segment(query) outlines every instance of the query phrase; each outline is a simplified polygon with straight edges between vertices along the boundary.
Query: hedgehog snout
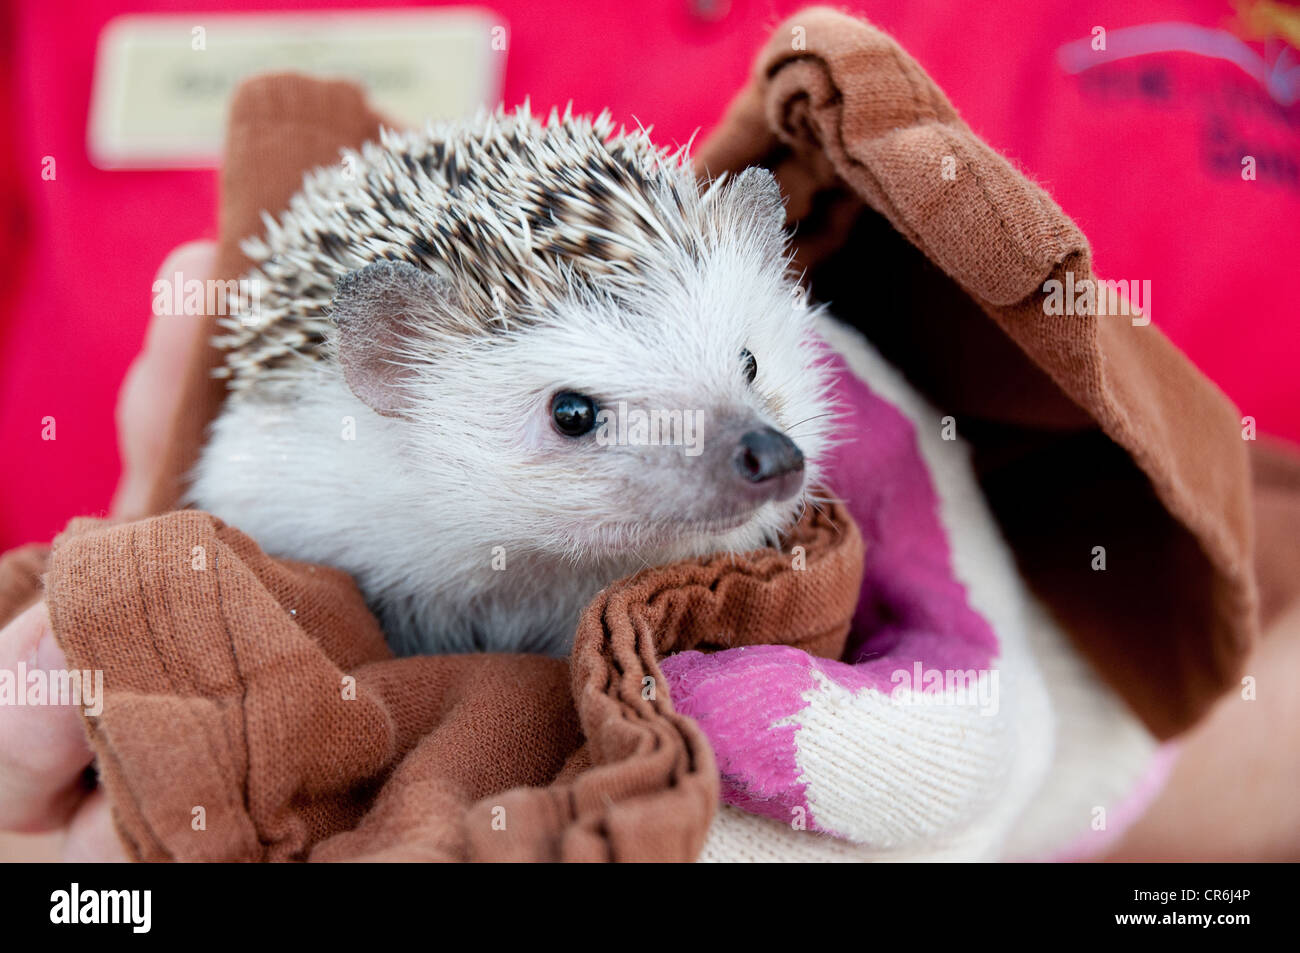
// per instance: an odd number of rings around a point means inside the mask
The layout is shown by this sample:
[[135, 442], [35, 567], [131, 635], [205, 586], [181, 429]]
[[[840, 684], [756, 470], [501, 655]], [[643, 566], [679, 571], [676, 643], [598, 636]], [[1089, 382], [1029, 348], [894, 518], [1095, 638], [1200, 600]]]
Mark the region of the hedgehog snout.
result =
[[797, 444], [784, 434], [769, 426], [744, 432], [733, 452], [731, 460], [733, 472], [739, 477], [744, 494], [756, 501], [783, 500], [791, 498], [801, 490], [803, 484], [804, 456]]

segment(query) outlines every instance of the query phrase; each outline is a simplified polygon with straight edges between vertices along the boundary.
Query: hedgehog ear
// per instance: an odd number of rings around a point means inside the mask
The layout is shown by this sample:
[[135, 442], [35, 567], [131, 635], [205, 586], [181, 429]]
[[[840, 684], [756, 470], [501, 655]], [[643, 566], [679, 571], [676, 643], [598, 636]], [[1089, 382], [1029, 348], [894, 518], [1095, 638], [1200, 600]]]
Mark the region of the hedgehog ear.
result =
[[736, 222], [741, 224], [752, 223], [759, 231], [784, 247], [786, 236], [785, 230], [786, 216], [783, 197], [778, 184], [772, 172], [762, 166], [753, 166], [745, 169], [731, 181], [728, 194], [728, 204]]
[[338, 357], [347, 385], [360, 400], [383, 416], [404, 417], [410, 405], [409, 383], [413, 373], [407, 356], [411, 340], [432, 339], [431, 330], [447, 325], [453, 292], [448, 281], [404, 261], [383, 260], [347, 274], [338, 281], [332, 303], [332, 317], [338, 328]]
[[762, 225], [785, 232], [785, 199], [781, 197], [781, 188], [776, 182], [776, 176], [761, 165], [751, 165], [732, 181], [732, 199], [739, 211], [746, 213]]

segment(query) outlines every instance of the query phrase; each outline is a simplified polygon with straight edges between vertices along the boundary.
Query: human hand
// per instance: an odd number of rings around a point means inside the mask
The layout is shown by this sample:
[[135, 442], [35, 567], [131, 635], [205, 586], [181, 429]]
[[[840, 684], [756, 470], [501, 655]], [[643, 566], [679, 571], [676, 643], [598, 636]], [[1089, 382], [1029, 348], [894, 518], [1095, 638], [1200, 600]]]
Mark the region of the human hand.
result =
[[[0, 845], [0, 856], [17, 852], [24, 859], [92, 861], [126, 861], [127, 855], [115, 831], [106, 794], [94, 786], [89, 770], [94, 759], [76, 706], [0, 706], [0, 831], [50, 834], [48, 838]], [[157, 315], [150, 322], [143, 349], [124, 377], [116, 418], [124, 470], [112, 506], [112, 515], [125, 519], [146, 517], [150, 489], [163, 465], [167, 426], [182, 395], [181, 383], [197, 336], [207, 332], [203, 315]], [[28, 670], [61, 671], [68, 664], [52, 633], [48, 613], [43, 602], [29, 608], [0, 630], [0, 670], [16, 671], [22, 661]], [[207, 280], [214, 270], [215, 246], [209, 242], [181, 245], [166, 258], [158, 276], [171, 282], [178, 271], [187, 279]]]

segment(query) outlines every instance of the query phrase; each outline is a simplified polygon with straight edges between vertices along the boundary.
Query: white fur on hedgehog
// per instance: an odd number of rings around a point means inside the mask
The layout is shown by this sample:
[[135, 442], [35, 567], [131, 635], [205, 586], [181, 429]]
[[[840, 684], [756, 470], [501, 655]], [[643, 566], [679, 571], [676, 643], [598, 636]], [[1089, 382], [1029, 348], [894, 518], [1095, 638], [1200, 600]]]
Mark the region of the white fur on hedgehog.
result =
[[[602, 586], [646, 566], [719, 551], [744, 551], [769, 542], [798, 515], [817, 479], [831, 423], [827, 381], [812, 332], [815, 315], [789, 271], [781, 196], [769, 173], [756, 169], [700, 190], [683, 152], [658, 151], [643, 132], [616, 131], [606, 114], [592, 120], [563, 115], [539, 123], [524, 109], [406, 134], [389, 133], [337, 166], [315, 172], [263, 239], [247, 243], [261, 294], [251, 327], [231, 320], [223, 345], [232, 390], [194, 475], [192, 501], [247, 532], [272, 554], [333, 565], [353, 573], [399, 651], [566, 651], [580, 610]], [[718, 520], [727, 508], [709, 453], [688, 457], [680, 447], [608, 446], [562, 436], [550, 425], [550, 398], [563, 389], [596, 396], [602, 406], [703, 412], [705, 443], [751, 419], [795, 439], [805, 456], [805, 492], [791, 501], [763, 503], [739, 525]], [[330, 304], [339, 278], [380, 259], [400, 259], [440, 277], [450, 290], [401, 351], [411, 408], [401, 417], [382, 416], [357, 397], [343, 377]], [[757, 358], [757, 377], [749, 384], [739, 354], [745, 348]]]

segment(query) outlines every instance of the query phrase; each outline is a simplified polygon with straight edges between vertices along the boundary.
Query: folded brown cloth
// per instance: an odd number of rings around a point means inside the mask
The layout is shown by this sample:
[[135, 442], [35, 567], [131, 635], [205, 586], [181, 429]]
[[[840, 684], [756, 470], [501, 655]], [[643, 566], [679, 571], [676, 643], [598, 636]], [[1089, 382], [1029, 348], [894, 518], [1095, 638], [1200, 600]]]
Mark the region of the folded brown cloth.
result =
[[[1239, 411], [1162, 334], [1155, 323], [1137, 327], [1125, 315], [1047, 315], [1045, 281], [1095, 280], [1087, 240], [1053, 201], [974, 134], [925, 72], [892, 39], [866, 23], [827, 8], [798, 12], [778, 27], [745, 86], [696, 158], [701, 170], [716, 174], [759, 163], [772, 169], [789, 199], [788, 213], [813, 293], [873, 341], [972, 443], [981, 481], [1027, 580], [1065, 625], [1081, 650], [1159, 736], [1189, 728], [1236, 679], [1259, 630], [1260, 583], [1268, 624], [1300, 595], [1300, 507], [1278, 499], [1300, 500], [1300, 457], [1243, 441]], [[1256, 494], [1250, 464], [1264, 457], [1269, 492]], [[1091, 568], [1096, 546], [1106, 548], [1106, 571]], [[1255, 508], [1269, 519], [1256, 547]]]
[[55, 542], [45, 580], [51, 623], [73, 669], [104, 671], [104, 711], [86, 722], [102, 782], [129, 855], [138, 860], [692, 860], [698, 853], [719, 799], [719, 780], [709, 743], [691, 719], [675, 714], [657, 660], [664, 653], [779, 642], [831, 657], [843, 651], [862, 573], [862, 538], [839, 506], [809, 512], [787, 541], [805, 549], [806, 569], [794, 571], [790, 555], [771, 548], [741, 557], [717, 556], [645, 571], [604, 589], [580, 621], [571, 662], [536, 656], [489, 654], [394, 659], [350, 577], [329, 568], [267, 558], [248, 537], [204, 512], [178, 512], [125, 525], [78, 519]]

